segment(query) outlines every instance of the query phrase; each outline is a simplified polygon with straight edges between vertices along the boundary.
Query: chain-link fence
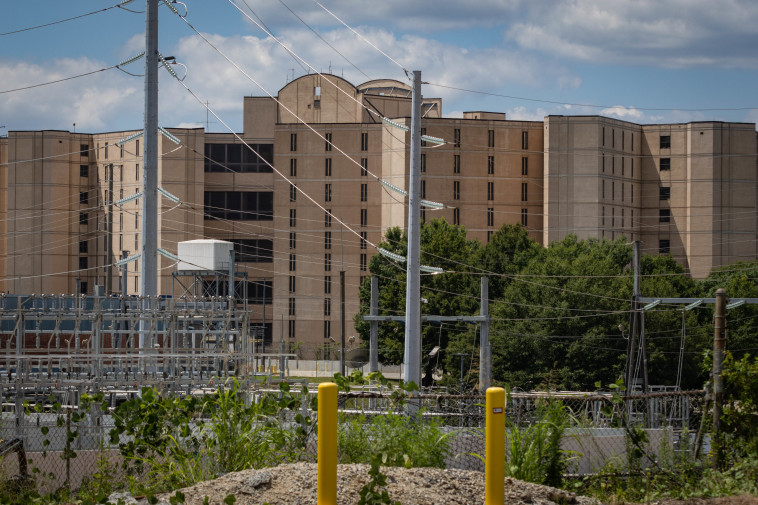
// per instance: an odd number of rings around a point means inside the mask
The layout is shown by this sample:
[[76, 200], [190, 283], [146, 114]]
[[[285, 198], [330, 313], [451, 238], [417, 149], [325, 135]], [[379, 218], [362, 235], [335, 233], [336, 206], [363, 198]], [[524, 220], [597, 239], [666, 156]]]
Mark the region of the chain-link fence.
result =
[[[561, 467], [564, 474], [587, 475], [611, 471], [620, 473], [631, 472], [636, 468], [668, 465], [678, 458], [707, 453], [708, 427], [701, 422], [707, 410], [704, 391], [642, 393], [626, 397], [608, 393], [511, 393], [506, 404], [507, 426], [506, 457], [514, 461], [525, 456], [542, 458], [550, 455], [534, 451], [540, 446], [542, 451], [558, 450], [565, 464]], [[396, 464], [435, 466], [483, 471], [485, 396], [424, 393], [413, 396], [371, 387], [340, 394], [340, 462], [362, 462], [377, 452], [386, 451], [394, 454]], [[39, 492], [48, 492], [64, 485], [75, 489], [99, 471], [108, 471], [111, 479], [117, 479], [122, 458], [118, 445], [130, 441], [128, 434], [111, 439], [116, 404], [137, 396], [136, 390], [121, 392], [111, 398], [112, 407], [104, 410], [99, 402], [84, 412], [73, 406], [63, 406], [40, 399], [17, 402], [7, 395], [4, 399], [0, 435], [7, 443], [2, 445], [4, 479], [25, 472], [14, 440], [20, 440]], [[316, 391], [305, 384], [292, 385], [292, 394], [300, 400], [278, 412], [276, 417], [284, 430], [305, 427], [306, 441], [297, 459], [315, 461], [316, 414], [314, 410]], [[282, 391], [263, 386], [244, 394], [246, 404], [260, 402], [264, 395], [281, 396]], [[213, 395], [215, 391], [196, 389], [190, 395]], [[551, 438], [557, 428], [562, 433], [559, 439]], [[308, 393], [294, 391], [304, 386]]]

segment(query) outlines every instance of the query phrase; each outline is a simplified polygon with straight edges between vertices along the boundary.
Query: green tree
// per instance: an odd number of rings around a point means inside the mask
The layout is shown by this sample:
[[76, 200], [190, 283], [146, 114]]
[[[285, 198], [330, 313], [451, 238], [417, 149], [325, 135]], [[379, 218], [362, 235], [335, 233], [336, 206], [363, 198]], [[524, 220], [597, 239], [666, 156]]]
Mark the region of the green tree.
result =
[[[472, 315], [479, 309], [479, 276], [455, 273], [421, 274], [421, 313], [439, 315]], [[466, 239], [466, 228], [450, 225], [442, 218], [424, 224], [421, 229], [421, 263], [441, 268], [447, 271], [466, 272], [470, 270], [469, 264], [479, 248], [478, 241]], [[369, 264], [370, 273], [379, 278], [379, 302], [380, 314], [393, 315], [405, 313], [406, 265], [380, 255], [374, 255]], [[404, 325], [397, 323], [381, 323], [379, 337], [380, 360], [384, 363], [395, 364], [402, 362], [404, 345]], [[461, 330], [457, 325], [447, 325], [423, 324], [422, 329], [422, 355], [426, 356], [434, 346], [447, 347], [450, 333]], [[396, 227], [387, 231], [380, 247], [404, 256], [407, 252], [407, 234]], [[370, 298], [370, 285], [368, 281], [360, 288], [361, 314], [368, 313]], [[356, 316], [356, 327], [365, 343], [369, 337], [369, 325]], [[426, 359], [424, 363], [425, 382], [430, 380], [436, 361]]]

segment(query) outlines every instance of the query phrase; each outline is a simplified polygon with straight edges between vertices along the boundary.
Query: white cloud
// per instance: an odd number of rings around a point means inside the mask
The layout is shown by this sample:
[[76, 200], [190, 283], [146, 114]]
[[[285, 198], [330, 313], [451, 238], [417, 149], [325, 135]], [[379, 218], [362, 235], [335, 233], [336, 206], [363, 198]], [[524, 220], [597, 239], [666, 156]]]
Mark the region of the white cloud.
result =
[[630, 63], [669, 67], [679, 67], [699, 65], [758, 67], [758, 57], [753, 50], [758, 42], [758, 33], [755, 29], [758, 19], [758, 4], [752, 0], [726, 0], [718, 2], [707, 0], [619, 0], [610, 2], [606, 0], [563, 0], [550, 9], [534, 7], [527, 10], [522, 18], [508, 29], [507, 38], [517, 43], [523, 48], [536, 50], [566, 58], [594, 62]]
[[609, 116], [615, 117], [629, 121], [639, 121], [643, 116], [643, 112], [633, 107], [617, 106], [612, 107], [603, 109], [599, 114]]
[[[129, 126], [117, 124], [120, 114], [129, 115], [133, 109], [135, 102], [139, 104], [141, 100], [140, 83], [114, 69], [58, 83], [15, 92], [0, 94], [0, 114], [9, 130], [34, 129], [72, 129], [75, 122], [77, 131], [96, 131], [106, 127], [113, 129]], [[3, 77], [3, 91], [54, 81], [98, 70], [110, 65], [86, 58], [72, 59], [67, 58], [53, 61], [44, 65], [0, 60], [0, 73]]]

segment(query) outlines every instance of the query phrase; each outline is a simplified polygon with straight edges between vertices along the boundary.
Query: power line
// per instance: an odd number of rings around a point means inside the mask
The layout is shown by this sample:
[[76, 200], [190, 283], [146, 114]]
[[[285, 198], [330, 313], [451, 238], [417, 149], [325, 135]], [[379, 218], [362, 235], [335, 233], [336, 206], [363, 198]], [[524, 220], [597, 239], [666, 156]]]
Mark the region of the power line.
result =
[[[72, 17], [59, 20], [39, 25], [24, 28], [2, 33], [0, 33], [0, 36], [5, 36], [51, 26], [79, 19], [108, 11], [115, 8], [122, 8], [127, 4], [128, 4], [135, 0], [124, 0], [118, 4], [117, 4], [101, 9]], [[123, 9], [131, 12], [135, 12], [128, 9]]]
[[[561, 102], [552, 100], [522, 97], [491, 92], [475, 90], [436, 83], [427, 82], [426, 84], [431, 86], [477, 94], [517, 100], [551, 104], [604, 109], [611, 109], [621, 107], [620, 105], [603, 105], [584, 103]], [[631, 106], [624, 108], [645, 111], [671, 111], [694, 112], [738, 111], [758, 110], [758, 107], [724, 108], [662, 108], [640, 107]]]

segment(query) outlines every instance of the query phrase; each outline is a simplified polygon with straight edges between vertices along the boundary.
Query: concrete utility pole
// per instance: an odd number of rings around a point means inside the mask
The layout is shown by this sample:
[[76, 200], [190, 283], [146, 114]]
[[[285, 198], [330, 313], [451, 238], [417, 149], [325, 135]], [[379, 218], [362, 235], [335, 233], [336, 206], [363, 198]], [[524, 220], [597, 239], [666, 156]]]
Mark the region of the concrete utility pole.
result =
[[413, 74], [411, 127], [410, 132], [410, 159], [408, 229], [406, 303], [405, 339], [404, 348], [404, 381], [408, 383], [413, 382], [420, 387], [421, 381], [421, 338], [420, 295], [420, 182], [421, 142], [421, 71], [415, 70]]
[[344, 377], [346, 373], [345, 352], [346, 341], [345, 330], [345, 271], [341, 269], [340, 274], [340, 372]]
[[633, 241], [634, 260], [633, 296], [632, 301], [631, 324], [629, 330], [629, 337], [627, 357], [627, 367], [625, 381], [626, 395], [631, 394], [634, 385], [635, 375], [637, 340], [638, 333], [640, 329], [639, 299], [641, 295], [641, 286], [640, 282], [641, 274], [640, 245], [639, 241]]
[[[114, 261], [113, 248], [113, 165], [111, 162], [107, 167], [108, 181], [107, 204], [108, 204], [107, 227], [107, 258], [105, 264], [110, 265]], [[106, 288], [105, 290], [106, 296], [110, 296], [113, 291], [112, 285], [113, 283], [113, 266], [107, 266], [106, 281]]]
[[[372, 321], [370, 323], [370, 339], [369, 348], [370, 352], [369, 367], [369, 372], [375, 372], [379, 370], [378, 353], [378, 321]], [[378, 316], [378, 278], [372, 275], [371, 280], [370, 316]]]
[[[146, 34], [145, 57], [145, 98], [142, 193], [142, 232], [141, 255], [140, 296], [144, 297], [142, 310], [150, 312], [153, 299], [157, 296], [157, 231], [158, 133], [158, 12], [159, 0], [146, 0]], [[141, 327], [138, 344], [141, 349], [145, 347], [146, 328]]]
[[725, 344], [725, 330], [726, 292], [723, 288], [719, 288], [716, 293], [716, 297], [714, 329], [713, 358], [713, 444], [713, 470], [720, 470], [723, 450], [720, 429], [720, 418], [722, 413], [723, 393], [723, 383], [722, 374]]
[[491, 346], [489, 337], [488, 284], [488, 277], [481, 277], [480, 307], [480, 316], [484, 316], [485, 320], [480, 323], [480, 359], [479, 382], [479, 389], [480, 393], [484, 392], [491, 386], [492, 364]]

